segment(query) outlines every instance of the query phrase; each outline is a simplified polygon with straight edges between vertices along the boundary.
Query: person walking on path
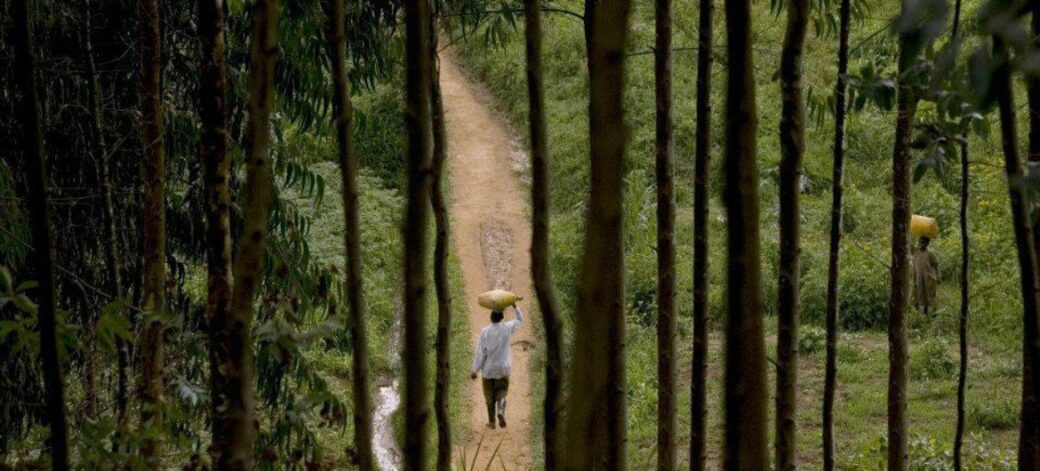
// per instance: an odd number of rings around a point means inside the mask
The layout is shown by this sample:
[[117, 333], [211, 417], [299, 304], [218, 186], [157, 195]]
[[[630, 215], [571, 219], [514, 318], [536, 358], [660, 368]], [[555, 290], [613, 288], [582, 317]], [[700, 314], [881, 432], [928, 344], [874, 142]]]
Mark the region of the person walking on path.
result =
[[914, 298], [916, 307], [926, 315], [933, 313], [936, 306], [936, 295], [940, 277], [937, 256], [929, 250], [930, 239], [926, 237], [921, 237], [917, 248], [914, 252]]
[[482, 376], [482, 384], [488, 415], [487, 428], [496, 429], [496, 412], [499, 427], [506, 428], [505, 414], [506, 398], [511, 370], [511, 337], [521, 326], [523, 319], [523, 311], [514, 303], [515, 319], [503, 323], [504, 313], [500, 310], [493, 310], [490, 316], [491, 324], [482, 329], [476, 349], [471, 371], [471, 379], [476, 379], [479, 371]]

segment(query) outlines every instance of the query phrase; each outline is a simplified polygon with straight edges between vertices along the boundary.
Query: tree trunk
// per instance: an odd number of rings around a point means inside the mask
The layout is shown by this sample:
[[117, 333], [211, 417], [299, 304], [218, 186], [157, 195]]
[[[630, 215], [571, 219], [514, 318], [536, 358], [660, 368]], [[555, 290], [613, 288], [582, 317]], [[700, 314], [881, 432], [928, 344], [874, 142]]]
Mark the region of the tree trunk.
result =
[[1019, 470], [1040, 470], [1040, 463], [1035, 430], [1040, 416], [1037, 405], [1035, 377], [1038, 366], [1038, 305], [1040, 305], [1037, 261], [1034, 234], [1030, 219], [1028, 198], [1019, 185], [1026, 178], [1018, 147], [1016, 108], [1011, 79], [1011, 67], [1008, 48], [1000, 36], [993, 36], [994, 61], [997, 65], [993, 75], [992, 87], [999, 108], [1001, 135], [1017, 251], [1020, 270], [1023, 301], [1023, 377], [1018, 465]]
[[542, 62], [541, 0], [525, 0], [525, 40], [527, 64], [526, 69], [528, 86], [529, 126], [531, 149], [532, 185], [532, 226], [531, 257], [532, 277], [542, 316], [546, 347], [545, 394], [543, 413], [544, 460], [546, 471], [556, 471], [560, 462], [560, 440], [557, 423], [562, 413], [563, 387], [562, 330], [559, 302], [549, 263], [550, 205], [549, 189], [550, 185]]
[[430, 409], [427, 387], [427, 364], [426, 327], [428, 242], [427, 238], [431, 183], [432, 162], [430, 141], [432, 128], [430, 108], [431, 67], [430, 50], [430, 6], [428, 0], [405, 0], [406, 37], [406, 103], [407, 157], [407, 204], [404, 243], [405, 310], [404, 315], [405, 342], [403, 356], [405, 368], [405, 440], [404, 447], [407, 451], [403, 468], [408, 471], [423, 470], [427, 462], [427, 438]]
[[248, 82], [248, 116], [246, 124], [244, 149], [246, 170], [245, 194], [243, 202], [243, 227], [233, 267], [234, 285], [227, 325], [228, 342], [224, 347], [226, 356], [220, 366], [225, 372], [227, 409], [223, 418], [228, 435], [223, 446], [223, 463], [217, 466], [226, 469], [252, 469], [254, 462], [254, 444], [257, 434], [258, 422], [255, 416], [254, 379], [254, 360], [251, 325], [255, 315], [254, 301], [263, 271], [266, 252], [266, 243], [273, 197], [273, 171], [270, 159], [270, 119], [274, 102], [274, 71], [277, 59], [277, 28], [280, 11], [279, 0], [265, 0], [257, 3], [250, 47], [250, 66]]
[[450, 471], [452, 464], [452, 446], [449, 402], [450, 398], [451, 369], [450, 342], [452, 304], [449, 271], [450, 221], [446, 199], [443, 191], [444, 169], [446, 158], [446, 135], [444, 110], [440, 84], [436, 13], [430, 16], [431, 101], [433, 149], [431, 199], [436, 229], [434, 253], [434, 279], [438, 310], [438, 316], [435, 346], [437, 363], [434, 403], [438, 434], [437, 470]]
[[833, 416], [834, 402], [837, 379], [837, 360], [838, 320], [840, 312], [839, 291], [840, 247], [843, 234], [843, 192], [847, 99], [851, 0], [842, 0], [840, 8], [839, 33], [838, 67], [835, 91], [835, 125], [833, 146], [832, 195], [826, 304], [826, 353], [825, 378], [822, 420], [823, 467], [825, 471], [833, 471], [835, 467], [834, 421]]
[[[93, 49], [91, 0], [85, 0], [85, 29], [84, 40], [87, 70], [90, 89], [89, 104], [91, 116], [92, 135], [91, 148], [98, 162], [99, 178], [99, 191], [102, 196], [103, 211], [102, 213], [105, 236], [104, 256], [108, 271], [108, 281], [113, 301], [120, 302], [125, 295], [121, 271], [122, 264], [119, 249], [111, 172], [111, 156], [108, 151], [105, 139], [102, 105], [104, 95], [98, 74]], [[117, 385], [116, 398], [117, 430], [120, 438], [126, 433], [129, 383], [127, 370], [129, 363], [129, 345], [118, 337], [115, 345], [117, 353]]]
[[149, 467], [159, 467], [161, 462], [160, 442], [162, 437], [164, 394], [163, 369], [163, 351], [166, 277], [165, 208], [165, 187], [166, 179], [160, 82], [162, 62], [160, 44], [160, 23], [158, 0], [142, 0], [139, 4], [140, 32], [140, 98], [143, 181], [142, 190], [143, 252], [143, 309], [146, 314], [139, 341], [141, 354], [140, 394], [141, 398], [141, 427], [144, 432], [144, 441], [139, 452]]
[[564, 449], [577, 451], [560, 457], [562, 467], [569, 469], [624, 469], [626, 465], [626, 446], [625, 307], [623, 225], [623, 163], [628, 131], [623, 119], [624, 49], [628, 33], [629, 2], [625, 0], [591, 0], [586, 3], [585, 26], [589, 83], [589, 119], [591, 174], [590, 196], [586, 224], [586, 241], [581, 269], [577, 305], [583, 307], [575, 313], [576, 324], [584, 327], [575, 332], [573, 346], [576, 354], [571, 371], [571, 384], [580, 386], [584, 394], [573, 394], [568, 398]]
[[694, 198], [693, 297], [693, 338], [692, 353], [690, 471], [701, 471], [705, 470], [706, 434], [706, 378], [708, 347], [708, 269], [709, 181], [711, 154], [711, 117], [712, 113], [711, 94], [711, 73], [713, 58], [713, 22], [714, 0], [699, 0], [698, 53], [696, 95], [696, 125], [695, 140], [696, 144]]
[[55, 250], [49, 227], [50, 208], [42, 120], [40, 113], [40, 98], [36, 80], [36, 63], [32, 24], [28, 8], [28, 0], [15, 0], [11, 3], [12, 35], [15, 51], [15, 66], [21, 72], [17, 75], [21, 91], [18, 109], [23, 128], [24, 159], [28, 182], [27, 202], [32, 234], [36, 280], [39, 286], [34, 290], [38, 305], [37, 312], [45, 394], [45, 412], [50, 428], [49, 442], [52, 470], [65, 470], [69, 468], [67, 428], [62, 367], [58, 353], [56, 322]]
[[[916, 101], [909, 88], [903, 80], [914, 59], [908, 50], [909, 36], [901, 34], [899, 40], [898, 96], [893, 155], [893, 205], [892, 216], [889, 315], [888, 338], [889, 342], [888, 425], [888, 469], [894, 471], [906, 470], [908, 466], [907, 408], [908, 364], [908, 348], [906, 318], [909, 291], [910, 257], [908, 239], [911, 203], [911, 144]], [[902, 7], [904, 11], [909, 7], [905, 0]]]
[[954, 469], [958, 471], [962, 470], [962, 457], [963, 439], [965, 427], [965, 406], [966, 384], [968, 364], [968, 323], [969, 313], [970, 239], [968, 229], [969, 181], [969, 156], [968, 145], [965, 141], [960, 147], [961, 180], [959, 218], [961, 237], [960, 315], [959, 320], [959, 367], [957, 391], [957, 416], [953, 454], [954, 464]]
[[655, 54], [656, 140], [657, 225], [658, 303], [657, 341], [658, 352], [657, 470], [675, 470], [676, 377], [675, 346], [676, 315], [674, 302], [675, 280], [675, 250], [674, 237], [675, 203], [673, 184], [674, 127], [672, 105], [672, 0], [656, 0], [655, 17], [656, 35]]
[[782, 111], [779, 131], [781, 152], [779, 168], [779, 260], [777, 336], [775, 454], [777, 470], [794, 470], [797, 466], [797, 385], [800, 312], [800, 197], [803, 159], [805, 147], [805, 108], [802, 79], [803, 69], [802, 61], [810, 4], [808, 0], [790, 0], [786, 2], [787, 22], [780, 63], [780, 80]]
[[330, 14], [329, 49], [333, 79], [335, 123], [338, 147], [344, 215], [344, 241], [347, 282], [347, 295], [350, 308], [348, 332], [352, 345], [354, 450], [358, 458], [358, 469], [369, 471], [376, 469], [372, 443], [373, 436], [371, 411], [373, 407], [370, 391], [370, 377], [366, 315], [363, 292], [362, 252], [359, 215], [358, 159], [353, 147], [353, 110], [347, 74], [348, 49], [344, 0], [330, 0]]
[[726, 107], [725, 180], [724, 198], [727, 210], [728, 265], [727, 270], [727, 303], [725, 393], [725, 432], [724, 467], [729, 470], [760, 470], [769, 468], [766, 359], [764, 341], [760, 256], [758, 177], [756, 149], [757, 118], [751, 36], [750, 0], [727, 0], [725, 4], [727, 32], [727, 62], [729, 66]]
[[[959, 367], [957, 393], [957, 417], [953, 452], [954, 470], [962, 471], [962, 459], [963, 439], [965, 427], [965, 407], [966, 385], [968, 365], [968, 326], [969, 312], [970, 240], [968, 224], [969, 188], [969, 148], [967, 132], [960, 146], [961, 180], [959, 218], [961, 237], [961, 269], [960, 284], [959, 349]], [[961, 0], [957, 0], [955, 10], [951, 38], [951, 43], [957, 43], [961, 10]]]
[[[1028, 158], [1030, 162], [1040, 162], [1040, 79], [1034, 76], [1027, 76], [1026, 80], [1029, 114]], [[1040, 425], [1035, 420], [1024, 424], [1021, 435], [1028, 436], [1033, 444], [1034, 460], [1034, 469], [1040, 465]], [[1034, 39], [1040, 38], [1040, 3], [1031, 2], [1031, 26]], [[1037, 397], [1040, 387], [1037, 383], [1036, 373], [1040, 365], [1035, 364], [1034, 368], [1028, 370], [1032, 378], [1024, 378], [1032, 384], [1031, 396], [1037, 401]], [[1040, 223], [1033, 225], [1034, 250], [1040, 252]]]
[[233, 289], [232, 264], [232, 246], [230, 224], [230, 159], [228, 155], [228, 143], [224, 25], [222, 0], [199, 0], [198, 5], [199, 20], [198, 29], [201, 44], [199, 113], [202, 123], [202, 133], [199, 154], [205, 173], [207, 261], [207, 285], [208, 295], [206, 311], [209, 327], [209, 357], [210, 363], [212, 444], [209, 451], [218, 467], [242, 466], [236, 460], [235, 453], [241, 453], [241, 446], [235, 442], [244, 437], [252, 423], [244, 418], [238, 379], [220, 366], [232, 363], [233, 347], [244, 342], [251, 342], [249, 330], [242, 331], [244, 324], [234, 322], [230, 314]]

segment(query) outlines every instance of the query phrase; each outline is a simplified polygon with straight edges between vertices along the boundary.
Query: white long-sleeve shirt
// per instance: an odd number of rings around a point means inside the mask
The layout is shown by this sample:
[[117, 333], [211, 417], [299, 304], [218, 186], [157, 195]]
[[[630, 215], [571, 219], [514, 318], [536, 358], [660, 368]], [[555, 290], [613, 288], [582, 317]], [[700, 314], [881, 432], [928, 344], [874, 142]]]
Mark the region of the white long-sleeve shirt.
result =
[[523, 319], [523, 312], [518, 306], [514, 306], [516, 313], [515, 320], [493, 323], [482, 329], [476, 349], [472, 367], [472, 373], [482, 372], [482, 377], [488, 379], [496, 379], [508, 377], [511, 371], [510, 342], [511, 337], [521, 326]]

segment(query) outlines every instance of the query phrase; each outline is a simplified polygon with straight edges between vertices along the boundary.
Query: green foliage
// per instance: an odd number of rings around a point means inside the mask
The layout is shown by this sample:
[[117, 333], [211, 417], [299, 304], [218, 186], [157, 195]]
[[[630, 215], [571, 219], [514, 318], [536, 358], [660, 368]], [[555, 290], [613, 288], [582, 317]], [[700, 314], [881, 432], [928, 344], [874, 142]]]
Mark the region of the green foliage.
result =
[[910, 371], [912, 379], [921, 380], [951, 378], [957, 374], [958, 361], [949, 350], [950, 346], [941, 341], [933, 339], [926, 339], [911, 346], [910, 363]]

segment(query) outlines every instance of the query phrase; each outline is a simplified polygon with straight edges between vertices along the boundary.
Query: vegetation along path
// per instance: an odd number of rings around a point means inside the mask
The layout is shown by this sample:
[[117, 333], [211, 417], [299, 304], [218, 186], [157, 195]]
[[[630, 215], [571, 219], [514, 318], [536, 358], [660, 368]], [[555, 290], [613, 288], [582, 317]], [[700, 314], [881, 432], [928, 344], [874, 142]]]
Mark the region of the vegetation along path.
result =
[[[481, 329], [489, 323], [489, 312], [477, 304], [477, 294], [492, 288], [509, 289], [524, 297], [525, 314], [532, 310], [528, 256], [531, 232], [525, 202], [517, 179], [527, 164], [526, 155], [519, 150], [506, 125], [486, 105], [489, 95], [464, 76], [450, 54], [442, 54], [440, 72], [448, 135], [448, 164], [453, 201], [451, 207], [454, 250], [460, 260], [466, 295], [465, 303], [470, 319], [472, 343], [476, 344]], [[458, 442], [457, 456], [465, 455], [468, 463], [475, 459], [478, 467], [483, 468], [493, 456], [494, 468], [525, 469], [531, 467], [531, 395], [529, 379], [529, 363], [533, 315], [529, 316], [513, 341], [512, 364], [505, 429], [488, 430], [485, 426], [487, 419], [480, 381], [471, 381], [465, 389], [471, 395], [470, 427], [473, 432], [468, 439]], [[471, 357], [453, 360], [455, 368], [469, 368]]]

